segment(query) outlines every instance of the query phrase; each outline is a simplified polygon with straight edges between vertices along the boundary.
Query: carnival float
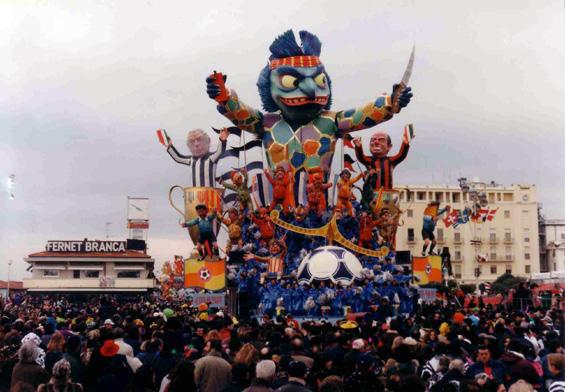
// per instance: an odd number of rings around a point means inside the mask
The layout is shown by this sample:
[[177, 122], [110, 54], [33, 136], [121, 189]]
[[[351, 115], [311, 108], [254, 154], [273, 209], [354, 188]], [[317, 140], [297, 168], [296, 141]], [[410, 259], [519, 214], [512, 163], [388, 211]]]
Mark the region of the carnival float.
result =
[[[398, 150], [394, 154], [392, 137], [380, 130], [369, 137], [367, 151], [356, 132], [375, 127], [399, 114], [411, 102], [412, 92], [409, 83], [415, 57], [413, 48], [401, 80], [393, 85], [390, 94], [381, 95], [352, 109], [332, 110], [332, 80], [321, 59], [321, 41], [309, 31], [300, 31], [297, 38], [292, 30], [288, 30], [271, 42], [267, 65], [259, 72], [257, 85], [263, 111], [247, 105], [234, 88], [228, 88], [226, 74], [214, 70], [206, 79], [207, 94], [216, 103], [218, 112], [231, 122], [232, 126], [214, 130], [219, 138], [217, 151], [210, 151], [210, 135], [202, 130], [189, 131], [187, 139], [190, 156], [177, 151], [165, 130], [158, 130], [156, 135], [174, 161], [187, 167], [189, 180], [185, 186], [173, 186], [169, 193], [171, 205], [181, 214], [180, 226], [187, 230], [195, 248], [189, 257], [176, 256], [174, 266], [166, 263], [163, 273], [163, 296], [183, 296], [186, 288], [231, 293], [240, 314], [277, 315], [288, 313], [300, 316], [343, 315], [344, 311], [359, 312], [367, 309], [383, 298], [397, 304], [402, 312], [410, 312], [414, 274], [396, 266], [395, 237], [403, 212], [400, 208], [399, 191], [394, 188], [393, 176], [397, 166], [407, 157], [415, 131], [411, 123], [405, 126]], [[420, 268], [429, 281], [441, 281], [441, 257], [437, 255], [433, 233], [437, 222], [446, 214], [446, 219], [454, 216], [448, 207], [431, 202], [424, 214], [422, 232], [425, 241]]]

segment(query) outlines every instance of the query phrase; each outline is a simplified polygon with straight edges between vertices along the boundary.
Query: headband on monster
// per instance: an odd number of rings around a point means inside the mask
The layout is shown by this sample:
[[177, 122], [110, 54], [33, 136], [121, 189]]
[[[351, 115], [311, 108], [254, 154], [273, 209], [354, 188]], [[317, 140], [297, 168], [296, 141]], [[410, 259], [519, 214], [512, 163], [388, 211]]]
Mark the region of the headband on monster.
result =
[[280, 58], [276, 58], [271, 60], [268, 67], [272, 70], [276, 68], [284, 66], [297, 67], [316, 67], [322, 64], [318, 56], [302, 55], [304, 56], [295, 56]]

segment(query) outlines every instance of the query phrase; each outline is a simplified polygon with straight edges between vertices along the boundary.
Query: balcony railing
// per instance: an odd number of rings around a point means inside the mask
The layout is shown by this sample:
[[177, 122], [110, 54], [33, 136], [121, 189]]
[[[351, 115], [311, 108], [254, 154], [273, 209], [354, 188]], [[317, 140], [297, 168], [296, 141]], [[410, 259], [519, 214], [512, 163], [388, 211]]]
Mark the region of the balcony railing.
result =
[[105, 289], [148, 289], [154, 287], [154, 279], [126, 278], [112, 278], [112, 285], [102, 285], [100, 279], [88, 278], [81, 279], [49, 278], [23, 278], [23, 287], [26, 289], [58, 289], [62, 290], [69, 289], [81, 289], [86, 290], [90, 289], [94, 290]]
[[509, 237], [505, 237], [504, 240], [503, 240], [505, 244], [512, 244], [513, 242], [513, 238]]

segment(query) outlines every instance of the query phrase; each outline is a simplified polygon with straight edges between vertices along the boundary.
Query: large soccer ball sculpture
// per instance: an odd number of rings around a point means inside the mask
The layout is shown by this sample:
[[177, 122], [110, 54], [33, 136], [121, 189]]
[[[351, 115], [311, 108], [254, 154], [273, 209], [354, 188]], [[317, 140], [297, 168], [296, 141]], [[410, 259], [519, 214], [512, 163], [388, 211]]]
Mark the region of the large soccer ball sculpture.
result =
[[316, 280], [321, 281], [330, 281], [344, 285], [349, 285], [353, 280], [362, 278], [362, 265], [355, 255], [344, 248], [333, 246], [323, 246], [315, 249], [306, 256], [302, 261], [298, 270], [298, 279], [300, 283], [311, 283]]

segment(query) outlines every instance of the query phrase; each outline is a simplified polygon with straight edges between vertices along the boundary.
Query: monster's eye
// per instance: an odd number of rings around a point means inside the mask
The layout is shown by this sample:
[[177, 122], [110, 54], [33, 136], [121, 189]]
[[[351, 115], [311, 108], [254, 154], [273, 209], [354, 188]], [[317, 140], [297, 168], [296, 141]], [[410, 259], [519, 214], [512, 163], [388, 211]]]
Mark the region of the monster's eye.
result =
[[284, 75], [280, 78], [282, 87], [289, 89], [298, 87], [299, 82], [297, 78], [293, 76], [289, 75]]
[[314, 79], [315, 82], [319, 87], [324, 88], [326, 87], [326, 77], [324, 73], [317, 75]]

